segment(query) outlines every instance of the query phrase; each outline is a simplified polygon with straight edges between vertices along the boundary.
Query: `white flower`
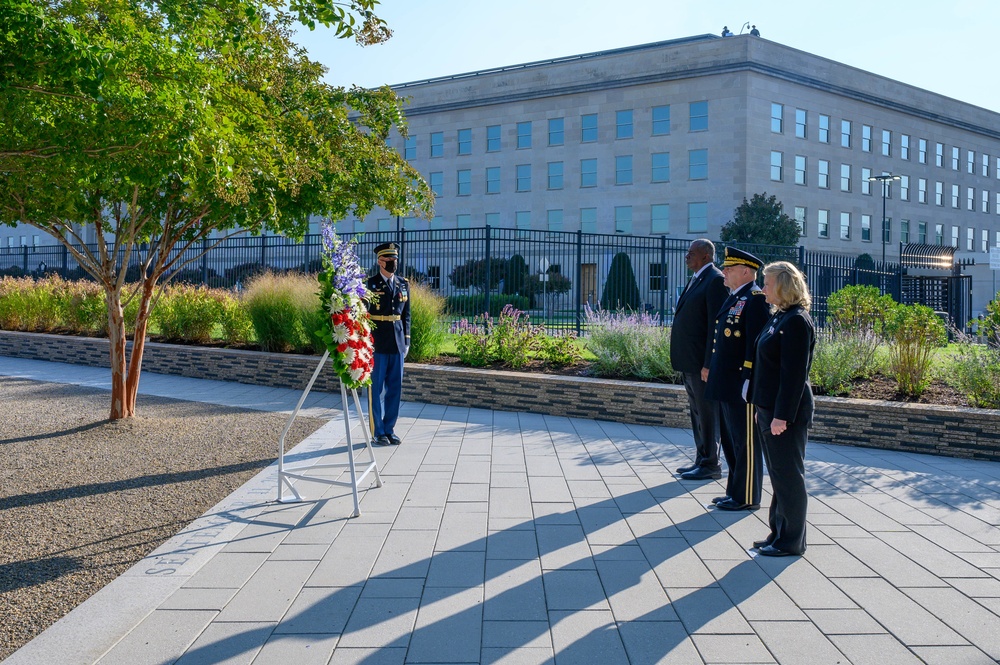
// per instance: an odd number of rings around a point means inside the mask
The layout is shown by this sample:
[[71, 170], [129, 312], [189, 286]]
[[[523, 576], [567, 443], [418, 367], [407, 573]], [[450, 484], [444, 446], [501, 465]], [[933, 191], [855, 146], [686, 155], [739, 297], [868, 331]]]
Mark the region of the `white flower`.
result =
[[349, 335], [347, 328], [344, 324], [338, 324], [332, 327], [332, 335], [334, 340], [339, 344], [347, 342]]

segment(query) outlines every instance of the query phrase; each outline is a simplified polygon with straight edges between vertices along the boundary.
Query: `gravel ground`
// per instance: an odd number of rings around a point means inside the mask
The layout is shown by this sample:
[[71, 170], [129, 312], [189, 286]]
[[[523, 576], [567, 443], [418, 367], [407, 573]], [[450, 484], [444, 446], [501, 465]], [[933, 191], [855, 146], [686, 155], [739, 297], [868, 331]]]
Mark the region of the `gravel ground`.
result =
[[[0, 377], [0, 567], [0, 661], [27, 642], [273, 462], [276, 444], [288, 416], [201, 403], [140, 395], [136, 418], [114, 422], [104, 421], [109, 407], [108, 391]], [[320, 419], [297, 418], [286, 440], [290, 446], [297, 443], [326, 423]]]

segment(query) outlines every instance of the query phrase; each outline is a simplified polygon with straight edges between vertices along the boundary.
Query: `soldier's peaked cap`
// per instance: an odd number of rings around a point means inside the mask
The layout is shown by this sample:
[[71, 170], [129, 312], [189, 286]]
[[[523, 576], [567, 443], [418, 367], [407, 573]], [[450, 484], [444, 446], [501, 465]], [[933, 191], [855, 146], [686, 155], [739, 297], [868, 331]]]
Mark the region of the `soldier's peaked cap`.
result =
[[722, 267], [741, 265], [747, 266], [753, 270], [758, 270], [762, 267], [763, 263], [760, 259], [748, 252], [732, 247], [726, 247], [724, 261], [723, 259]]
[[388, 242], [380, 244], [374, 248], [374, 252], [379, 258], [384, 257], [394, 257], [398, 256], [398, 246], [396, 243]]

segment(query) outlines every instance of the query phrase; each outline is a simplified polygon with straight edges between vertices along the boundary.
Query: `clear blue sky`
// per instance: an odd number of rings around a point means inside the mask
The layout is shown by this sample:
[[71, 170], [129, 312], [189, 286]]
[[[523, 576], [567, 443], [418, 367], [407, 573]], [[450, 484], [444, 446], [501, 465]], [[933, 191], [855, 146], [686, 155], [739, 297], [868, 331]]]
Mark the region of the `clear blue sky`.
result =
[[1000, 4], [994, 0], [884, 0], [880, 2], [852, 0], [818, 3], [801, 0], [749, 2], [745, 0], [633, 0], [629, 1], [569, 0], [382, 0], [378, 14], [387, 20], [395, 35], [387, 44], [362, 48], [350, 40], [336, 40], [328, 30], [300, 31], [298, 39], [313, 58], [329, 68], [327, 79], [331, 84], [372, 86], [403, 82], [708, 33], [719, 34], [724, 24], [737, 34], [745, 21], [756, 25], [765, 38], [999, 112], [1000, 88], [996, 82]]

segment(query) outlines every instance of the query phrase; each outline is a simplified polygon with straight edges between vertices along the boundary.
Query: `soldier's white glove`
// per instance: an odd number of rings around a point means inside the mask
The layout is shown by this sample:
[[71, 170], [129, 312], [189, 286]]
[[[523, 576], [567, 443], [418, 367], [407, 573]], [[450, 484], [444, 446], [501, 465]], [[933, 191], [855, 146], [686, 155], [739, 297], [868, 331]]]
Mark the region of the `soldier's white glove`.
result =
[[405, 347], [404, 348], [404, 360], [407, 356], [409, 351], [409, 348], [411, 347], [407, 346]]
[[747, 400], [749, 385], [749, 379], [744, 380], [741, 394], [745, 403]]

